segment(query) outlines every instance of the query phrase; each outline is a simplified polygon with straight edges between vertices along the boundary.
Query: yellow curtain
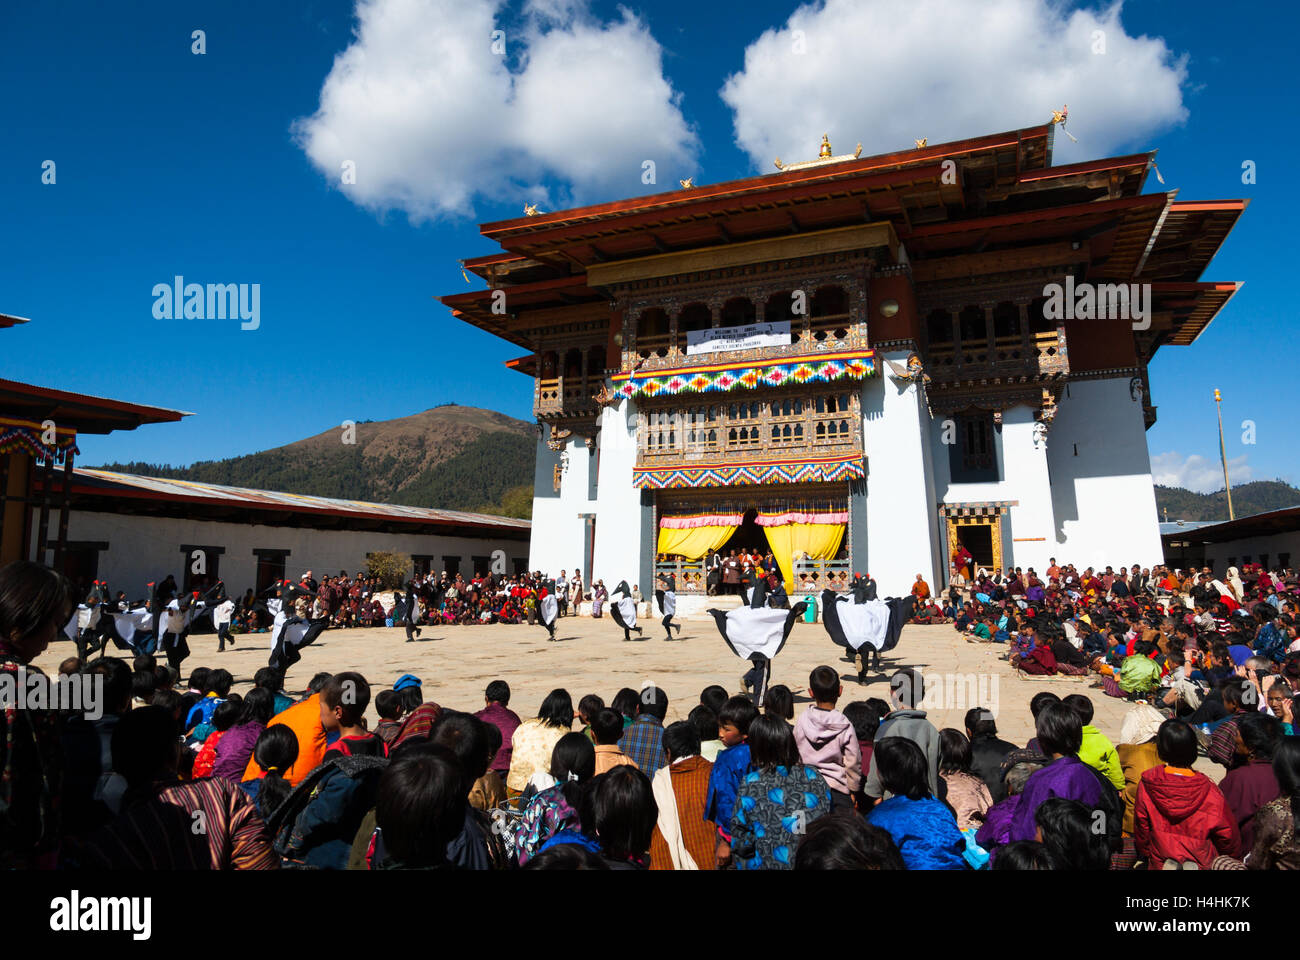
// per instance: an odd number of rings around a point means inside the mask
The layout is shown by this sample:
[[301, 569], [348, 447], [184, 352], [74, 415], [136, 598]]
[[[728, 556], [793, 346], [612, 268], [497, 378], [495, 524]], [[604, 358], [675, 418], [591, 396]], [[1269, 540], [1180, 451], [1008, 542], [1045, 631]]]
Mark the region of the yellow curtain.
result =
[[838, 553], [846, 528], [846, 524], [814, 524], [799, 523], [762, 527], [782, 573], [786, 589], [793, 597], [794, 585], [794, 566], [793, 559], [796, 554], [803, 553], [813, 560], [831, 560]]
[[733, 525], [703, 526], [685, 529], [661, 527], [659, 532], [657, 553], [679, 555], [688, 560], [702, 559], [708, 552], [718, 549], [735, 533], [737, 527]]

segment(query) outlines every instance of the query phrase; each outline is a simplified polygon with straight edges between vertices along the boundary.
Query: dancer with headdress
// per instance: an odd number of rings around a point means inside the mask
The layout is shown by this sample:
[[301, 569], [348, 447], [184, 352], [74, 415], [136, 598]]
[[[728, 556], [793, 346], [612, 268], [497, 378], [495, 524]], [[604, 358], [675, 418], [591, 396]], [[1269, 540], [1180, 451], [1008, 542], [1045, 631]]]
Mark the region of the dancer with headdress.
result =
[[626, 580], [621, 580], [609, 597], [610, 612], [613, 619], [624, 631], [624, 641], [630, 641], [630, 631], [635, 630], [639, 636], [643, 636], [643, 630], [636, 623], [636, 603], [632, 596]]
[[558, 601], [554, 580], [546, 580], [541, 585], [541, 592], [536, 607], [538, 619], [548, 632], [548, 641], [556, 640], [555, 631], [558, 614]]
[[807, 606], [807, 601], [799, 601], [788, 610], [772, 608], [766, 605], [766, 584], [760, 577], [752, 589], [748, 605], [728, 611], [709, 609], [725, 642], [737, 656], [750, 661], [751, 667], [741, 678], [742, 687], [751, 691], [756, 705], [761, 705], [767, 690], [771, 672], [771, 661], [783, 648], [795, 622], [802, 616]]
[[901, 635], [901, 627], [911, 615], [915, 602], [914, 596], [881, 600], [876, 597], [875, 581], [855, 576], [847, 596], [828, 589], [822, 593], [823, 625], [833, 642], [849, 651], [853, 658], [860, 683], [865, 683], [869, 657], [871, 669], [880, 669], [880, 654], [895, 647]]
[[223, 652], [227, 642], [234, 648], [235, 642], [230, 632], [230, 624], [235, 608], [235, 602], [228, 595], [223, 581], [219, 579], [212, 589], [208, 591], [204, 598], [211, 611], [214, 627], [217, 631], [219, 644], [218, 652]]
[[[299, 586], [294, 586], [286, 580], [270, 588], [278, 595], [266, 601], [268, 610], [274, 617], [271, 630], [271, 655], [268, 665], [283, 673], [302, 658], [301, 649], [311, 644], [328, 625], [328, 616], [310, 620], [311, 592]], [[294, 609], [300, 600], [304, 601], [301, 610]]]
[[194, 620], [209, 608], [207, 602], [201, 598], [197, 590], [178, 598], [170, 600], [159, 613], [159, 625], [158, 646], [164, 650], [169, 665], [179, 673], [181, 664], [190, 654], [187, 639]]
[[124, 608], [111, 610], [111, 638], [119, 649], [128, 650], [134, 655], [152, 654], [156, 648], [157, 636], [153, 631], [155, 617], [152, 598], [155, 584], [149, 583], [147, 587], [145, 599], [125, 603]]
[[402, 620], [406, 635], [406, 642], [411, 642], [420, 636], [421, 630], [417, 625], [415, 582], [411, 581], [408, 583]]
[[99, 627], [102, 615], [104, 598], [100, 581], [96, 580], [85, 601], [77, 606], [71, 618], [64, 628], [64, 632], [75, 644], [78, 657], [84, 662], [88, 656], [101, 650], [108, 640], [104, 638], [101, 643]]
[[671, 631], [674, 627], [680, 636], [682, 625], [673, 621], [676, 609], [675, 578], [674, 574], [667, 574], [659, 579], [663, 586], [655, 591], [656, 600], [663, 616], [661, 623], [665, 630], [666, 640], [670, 641], [674, 639]]

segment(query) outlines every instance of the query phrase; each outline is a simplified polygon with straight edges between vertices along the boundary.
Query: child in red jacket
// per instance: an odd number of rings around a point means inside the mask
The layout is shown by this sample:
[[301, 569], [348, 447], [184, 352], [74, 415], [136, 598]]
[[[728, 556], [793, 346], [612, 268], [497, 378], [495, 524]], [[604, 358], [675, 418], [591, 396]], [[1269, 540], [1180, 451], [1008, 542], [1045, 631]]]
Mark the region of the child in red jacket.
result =
[[1191, 769], [1197, 755], [1197, 741], [1192, 727], [1182, 720], [1172, 719], [1161, 724], [1157, 737], [1157, 755], [1164, 765], [1151, 768], [1141, 775], [1135, 806], [1135, 843], [1139, 856], [1147, 859], [1148, 869], [1208, 869], [1217, 855], [1239, 856], [1240, 836], [1236, 822], [1219, 788], [1203, 774]]

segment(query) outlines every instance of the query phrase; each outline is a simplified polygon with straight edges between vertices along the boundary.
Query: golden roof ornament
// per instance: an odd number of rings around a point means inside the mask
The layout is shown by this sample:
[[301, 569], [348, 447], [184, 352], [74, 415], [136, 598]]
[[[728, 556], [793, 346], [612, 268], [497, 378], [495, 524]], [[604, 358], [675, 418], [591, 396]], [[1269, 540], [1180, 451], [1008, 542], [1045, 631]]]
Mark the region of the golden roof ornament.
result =
[[858, 143], [854, 153], [835, 156], [833, 152], [828, 133], [823, 135], [817, 159], [791, 163], [783, 163], [779, 156], [775, 158], [774, 164], [778, 170], [789, 171], [818, 166], [835, 162], [840, 162], [860, 158], [863, 148], [862, 144]]
[[526, 204], [524, 206], [524, 211], [525, 215], [530, 217], [539, 215], [541, 213], [536, 204]]
[[692, 188], [695, 186], [693, 178], [679, 179], [679, 183], [683, 189], [688, 189]]
[[924, 138], [915, 139], [915, 145], [916, 149], [921, 149], [927, 147], [928, 143], [928, 138], [922, 137]]
[[1066, 134], [1073, 142], [1078, 143], [1077, 139], [1064, 128], [1068, 120], [1068, 104], [1063, 106], [1061, 110], [1053, 110], [1050, 125], [1059, 125]]

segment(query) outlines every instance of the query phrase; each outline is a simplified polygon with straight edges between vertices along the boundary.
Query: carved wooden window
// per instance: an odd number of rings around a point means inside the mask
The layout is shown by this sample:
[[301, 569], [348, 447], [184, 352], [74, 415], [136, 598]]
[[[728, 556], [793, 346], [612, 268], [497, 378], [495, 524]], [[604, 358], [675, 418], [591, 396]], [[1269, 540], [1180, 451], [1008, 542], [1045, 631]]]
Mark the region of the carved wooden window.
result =
[[985, 313], [982, 307], [975, 305], [964, 307], [959, 315], [960, 336], [965, 349], [971, 349], [987, 343], [987, 326]]
[[737, 326], [753, 324], [756, 320], [756, 306], [750, 299], [742, 297], [729, 299], [723, 306], [721, 317], [722, 326]]
[[993, 314], [995, 338], [1000, 340], [1010, 338], [1019, 339], [1021, 334], [1020, 323], [1020, 310], [1018, 305], [1012, 302], [1000, 302], [995, 306]]
[[940, 309], [936, 309], [927, 316], [927, 332], [928, 340], [931, 345], [951, 344], [954, 340], [952, 318], [950, 311]]
[[817, 290], [812, 299], [810, 326], [812, 339], [818, 343], [830, 338], [843, 339], [848, 336], [850, 323], [849, 300], [846, 292], [841, 286], [826, 286]]
[[950, 465], [953, 482], [981, 482], [996, 481], [1000, 478], [992, 413], [981, 413], [956, 417], [956, 443], [950, 447]]
[[643, 311], [638, 317], [636, 327], [636, 347], [639, 358], [646, 359], [652, 356], [663, 357], [667, 356], [670, 338], [668, 314], [663, 310], [656, 307]]

